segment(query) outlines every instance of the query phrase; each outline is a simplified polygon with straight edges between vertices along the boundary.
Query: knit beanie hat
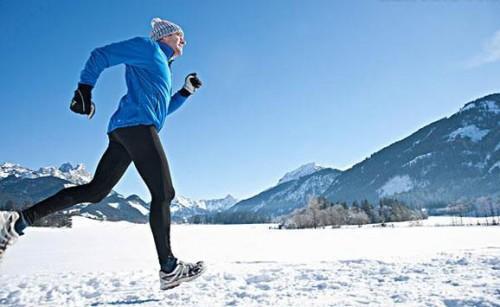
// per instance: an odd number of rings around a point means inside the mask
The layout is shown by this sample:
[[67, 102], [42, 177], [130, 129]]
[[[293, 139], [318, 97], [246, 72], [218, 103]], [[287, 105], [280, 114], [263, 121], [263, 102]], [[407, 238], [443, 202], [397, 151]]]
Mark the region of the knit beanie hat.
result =
[[180, 26], [167, 20], [164, 20], [160, 18], [153, 18], [151, 22], [151, 25], [153, 29], [150, 35], [152, 39], [157, 40], [159, 40], [164, 37], [174, 33], [179, 32], [183, 33], [183, 32]]

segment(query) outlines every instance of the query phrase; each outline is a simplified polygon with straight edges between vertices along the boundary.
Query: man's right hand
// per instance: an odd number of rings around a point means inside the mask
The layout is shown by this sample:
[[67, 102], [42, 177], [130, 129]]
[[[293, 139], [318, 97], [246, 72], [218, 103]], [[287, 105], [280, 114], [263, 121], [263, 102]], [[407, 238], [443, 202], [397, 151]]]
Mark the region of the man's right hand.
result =
[[95, 112], [95, 105], [91, 99], [91, 92], [93, 87], [90, 85], [79, 83], [77, 88], [74, 93], [74, 96], [72, 100], [70, 105], [70, 109], [74, 112], [80, 114], [88, 115], [88, 118], [91, 119]]

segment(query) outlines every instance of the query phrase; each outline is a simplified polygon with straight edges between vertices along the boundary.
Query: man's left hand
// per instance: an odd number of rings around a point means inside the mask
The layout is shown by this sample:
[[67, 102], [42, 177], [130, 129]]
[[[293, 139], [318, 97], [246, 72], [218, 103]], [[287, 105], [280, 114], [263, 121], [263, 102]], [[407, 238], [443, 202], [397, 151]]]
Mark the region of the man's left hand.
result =
[[185, 81], [184, 87], [183, 88], [191, 94], [192, 94], [203, 85], [200, 79], [198, 78], [196, 73], [190, 73], [190, 74], [186, 76]]

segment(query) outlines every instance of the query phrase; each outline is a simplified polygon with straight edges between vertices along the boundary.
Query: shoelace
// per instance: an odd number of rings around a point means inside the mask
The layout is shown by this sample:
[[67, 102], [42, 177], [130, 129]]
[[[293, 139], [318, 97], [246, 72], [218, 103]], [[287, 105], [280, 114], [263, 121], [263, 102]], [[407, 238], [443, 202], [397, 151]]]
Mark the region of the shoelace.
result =
[[190, 274], [196, 267], [196, 265], [195, 264], [187, 263], [180, 261], [178, 261], [178, 264], [179, 268], [175, 274], [171, 277], [169, 276], [165, 276], [164, 280], [169, 281], [174, 280], [180, 277], [187, 276], [191, 276], [194, 274]]
[[181, 277], [187, 275], [189, 276], [189, 266], [188, 266], [185, 264], [181, 262], [181, 270], [180, 275]]
[[176, 277], [189, 276], [191, 275], [189, 274], [193, 267], [193, 265], [191, 264], [180, 261], [179, 260], [178, 264], [180, 267], [180, 271], [177, 275]]

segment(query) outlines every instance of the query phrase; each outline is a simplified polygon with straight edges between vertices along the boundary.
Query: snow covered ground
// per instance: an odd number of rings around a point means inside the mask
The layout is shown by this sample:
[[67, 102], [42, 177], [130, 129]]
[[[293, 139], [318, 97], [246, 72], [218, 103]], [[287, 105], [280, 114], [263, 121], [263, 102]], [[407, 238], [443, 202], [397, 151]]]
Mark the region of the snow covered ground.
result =
[[172, 231], [173, 251], [180, 259], [188, 261], [206, 260], [208, 271], [197, 280], [169, 291], [160, 291], [156, 256], [149, 226], [122, 222], [101, 222], [75, 217], [73, 229], [54, 229], [32, 228], [6, 254], [0, 266], [0, 306], [99, 306], [103, 305], [186, 306], [363, 306], [500, 306], [500, 227], [431, 226], [453, 223], [450, 217], [433, 217], [417, 227], [409, 227], [410, 223], [399, 223], [392, 227], [347, 227], [339, 229], [281, 230], [269, 229], [269, 225], [174, 225]]

